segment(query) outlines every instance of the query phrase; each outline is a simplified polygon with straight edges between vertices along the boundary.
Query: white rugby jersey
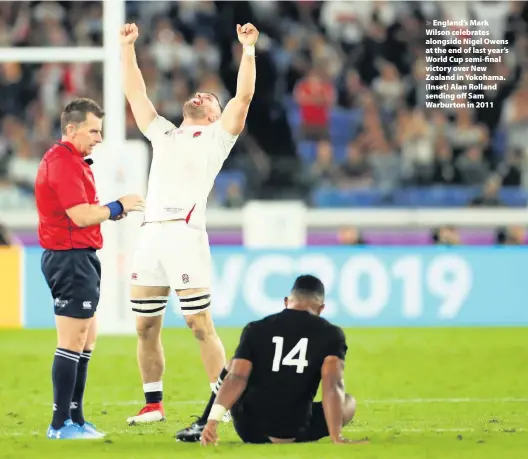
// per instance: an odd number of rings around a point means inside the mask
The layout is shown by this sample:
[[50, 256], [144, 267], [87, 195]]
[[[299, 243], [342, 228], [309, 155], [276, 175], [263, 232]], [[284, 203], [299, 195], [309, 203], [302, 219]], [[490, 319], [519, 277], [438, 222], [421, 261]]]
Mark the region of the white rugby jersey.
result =
[[190, 225], [205, 228], [205, 215], [207, 200], [215, 179], [238, 138], [224, 130], [219, 121], [207, 126], [186, 126], [178, 128], [162, 116], [157, 116], [144, 133], [153, 145], [153, 157], [149, 177], [145, 213], [145, 222], [165, 221], [185, 218]]

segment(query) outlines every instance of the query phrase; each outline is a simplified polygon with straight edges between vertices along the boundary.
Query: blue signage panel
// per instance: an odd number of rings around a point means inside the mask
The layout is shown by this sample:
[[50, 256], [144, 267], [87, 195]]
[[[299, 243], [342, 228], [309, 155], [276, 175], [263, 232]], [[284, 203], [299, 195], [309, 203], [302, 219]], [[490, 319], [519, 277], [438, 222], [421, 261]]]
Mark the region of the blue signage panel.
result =
[[[296, 276], [305, 273], [313, 274], [323, 279], [327, 294], [325, 317], [342, 326], [498, 326], [528, 325], [528, 248], [518, 247], [449, 248], [421, 247], [312, 248], [299, 250], [257, 251], [236, 247], [212, 247], [213, 261], [212, 311], [217, 326], [242, 326], [247, 322], [281, 310], [283, 306], [283, 298], [287, 295]], [[25, 327], [53, 327], [52, 301], [40, 269], [40, 249], [27, 249], [25, 256]], [[170, 301], [165, 320], [165, 326], [184, 326], [179, 310], [178, 301]]]

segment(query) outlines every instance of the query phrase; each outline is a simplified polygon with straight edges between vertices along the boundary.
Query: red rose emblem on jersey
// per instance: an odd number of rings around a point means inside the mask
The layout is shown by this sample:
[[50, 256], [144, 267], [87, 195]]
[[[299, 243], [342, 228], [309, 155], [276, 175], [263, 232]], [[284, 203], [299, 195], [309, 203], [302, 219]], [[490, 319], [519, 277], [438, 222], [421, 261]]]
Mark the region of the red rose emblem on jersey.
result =
[[202, 132], [203, 131], [198, 131], [193, 134], [193, 138], [197, 138], [197, 137], [201, 136]]

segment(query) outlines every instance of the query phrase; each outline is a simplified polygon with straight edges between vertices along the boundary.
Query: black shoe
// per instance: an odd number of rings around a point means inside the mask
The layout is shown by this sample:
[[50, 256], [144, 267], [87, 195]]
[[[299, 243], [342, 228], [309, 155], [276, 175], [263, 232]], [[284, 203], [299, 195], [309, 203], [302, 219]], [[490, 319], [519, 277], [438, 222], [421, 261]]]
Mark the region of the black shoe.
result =
[[199, 419], [188, 427], [176, 433], [175, 437], [176, 441], [189, 442], [199, 442], [203, 431], [206, 425], [206, 422]]

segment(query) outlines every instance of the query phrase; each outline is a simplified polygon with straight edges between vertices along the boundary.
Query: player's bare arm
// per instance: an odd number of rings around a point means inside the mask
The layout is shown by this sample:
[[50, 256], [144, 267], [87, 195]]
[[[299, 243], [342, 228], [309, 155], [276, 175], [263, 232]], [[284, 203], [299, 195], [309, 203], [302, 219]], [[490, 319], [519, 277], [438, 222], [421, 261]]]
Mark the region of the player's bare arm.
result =
[[345, 396], [343, 373], [344, 371], [344, 361], [335, 356], [327, 356], [324, 361], [321, 372], [322, 380], [322, 400], [324, 412], [331, 440], [335, 443], [342, 443], [346, 441], [341, 436], [344, 416], [343, 407]]
[[241, 359], [233, 359], [229, 372], [224, 380], [222, 385], [218, 393], [210, 414], [208, 422], [202, 434], [201, 443], [205, 446], [212, 444], [218, 443], [217, 427], [218, 423], [222, 418], [226, 411], [230, 410], [234, 404], [238, 401], [246, 389], [248, 380], [252, 370], [252, 364], [249, 360]]
[[227, 104], [221, 118], [221, 122], [224, 129], [232, 135], [239, 135], [243, 130], [251, 101], [255, 91], [256, 71], [255, 54], [255, 50], [254, 46], [257, 41], [259, 33], [254, 25], [248, 23], [242, 26], [237, 24], [237, 33], [239, 41], [244, 48], [240, 64], [237, 81], [236, 95]]
[[216, 405], [220, 405], [227, 410], [231, 409], [234, 404], [238, 401], [246, 388], [252, 369], [252, 365], [251, 361], [244, 359], [233, 359], [228, 373], [217, 395], [215, 403]]
[[[86, 227], [99, 224], [111, 218], [111, 213], [108, 206], [92, 205], [85, 203], [66, 209], [65, 211], [69, 218], [79, 227]], [[144, 199], [138, 195], [129, 195], [121, 198], [118, 201], [123, 208], [123, 212], [113, 220], [120, 220], [130, 212], [135, 211], [144, 211]]]
[[123, 84], [126, 97], [131, 107], [132, 112], [136, 121], [138, 128], [144, 133], [150, 124], [156, 117], [157, 113], [152, 103], [148, 98], [144, 79], [138, 65], [135, 50], [135, 43], [139, 35], [139, 31], [136, 24], [125, 24], [121, 29], [120, 35], [122, 72], [124, 80]]

